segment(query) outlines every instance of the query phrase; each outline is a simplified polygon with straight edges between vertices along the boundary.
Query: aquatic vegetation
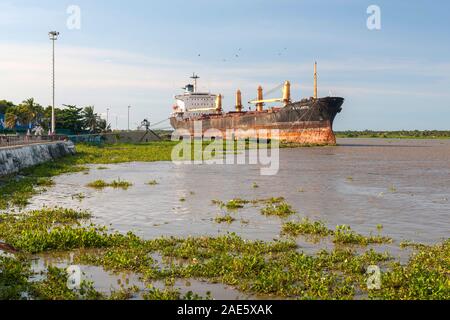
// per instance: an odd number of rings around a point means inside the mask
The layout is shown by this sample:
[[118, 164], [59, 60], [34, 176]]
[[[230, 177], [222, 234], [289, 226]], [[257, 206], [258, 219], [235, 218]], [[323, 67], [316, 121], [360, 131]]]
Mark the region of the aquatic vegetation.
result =
[[255, 181], [252, 186], [252, 188], [256, 189], [260, 187], [259, 186]]
[[227, 202], [224, 202], [220, 200], [212, 200], [212, 204], [219, 206], [220, 208], [224, 208], [231, 211], [241, 209], [245, 207], [245, 205], [249, 204], [256, 205], [263, 204], [270, 205], [274, 205], [278, 204], [282, 205], [285, 199], [282, 197], [271, 197], [273, 198], [261, 199], [251, 200], [247, 200], [239, 198], [233, 199]]
[[101, 166], [97, 167], [97, 170], [108, 170], [109, 168], [105, 166]]
[[21, 300], [23, 292], [27, 291], [29, 285], [28, 280], [31, 274], [29, 263], [25, 259], [19, 258], [19, 259], [0, 255], [0, 300]]
[[157, 288], [150, 287], [148, 291], [143, 296], [144, 300], [157, 300], [161, 301], [166, 300], [212, 300], [210, 292], [208, 292], [206, 297], [201, 297], [200, 295], [196, 294], [191, 291], [188, 292], [184, 295], [181, 294], [179, 289], [167, 288], [161, 290]]
[[389, 192], [392, 193], [396, 193], [397, 191], [396, 187], [393, 185], [392, 184], [389, 188]]
[[216, 206], [222, 207], [224, 204], [224, 202], [220, 200], [214, 199], [210, 202], [214, 205], [218, 205]]
[[183, 197], [178, 200], [181, 202], [186, 202], [186, 198]]
[[283, 203], [275, 204], [270, 204], [261, 210], [262, 215], [271, 216], [273, 215], [281, 217], [287, 217], [296, 213], [289, 204], [288, 204], [284, 202]]
[[261, 199], [252, 201], [253, 204], [263, 203], [268, 204], [279, 204], [284, 202], [285, 200], [285, 198], [283, 197], [270, 197], [272, 198], [265, 199]]
[[230, 215], [228, 214], [224, 216], [219, 216], [214, 219], [216, 223], [226, 223], [230, 224], [237, 220]]
[[38, 253], [53, 250], [69, 250], [79, 248], [99, 248], [117, 245], [126, 240], [129, 236], [110, 232], [105, 228], [92, 225], [88, 226], [82, 226], [82, 222], [92, 217], [89, 213], [66, 209], [56, 208], [54, 209], [43, 209], [15, 215], [11, 214], [6, 214], [0, 215], [0, 238], [13, 247], [22, 252], [29, 253]]
[[[57, 208], [36, 211], [15, 215], [0, 215], [0, 238], [20, 249], [22, 259], [0, 258], [0, 297], [17, 298], [19, 294], [26, 292], [35, 299], [130, 299], [137, 289], [132, 287], [113, 293], [108, 297], [94, 290], [93, 283], [84, 283], [81, 290], [73, 291], [66, 289], [67, 273], [62, 269], [49, 266], [44, 279], [35, 283], [29, 281], [30, 270], [29, 265], [30, 254], [46, 250], [70, 252], [74, 249], [85, 248], [74, 252], [74, 263], [100, 266], [107, 270], [118, 272], [125, 271], [140, 274], [143, 281], [162, 280], [171, 287], [177, 279], [203, 279], [211, 282], [229, 285], [243, 292], [279, 297], [307, 299], [351, 299], [362, 293], [374, 299], [425, 299], [429, 298], [448, 299], [450, 286], [448, 271], [450, 255], [450, 240], [434, 247], [421, 247], [408, 264], [402, 265], [395, 261], [387, 254], [378, 253], [373, 250], [360, 253], [350, 248], [339, 247], [331, 251], [324, 250], [314, 255], [308, 255], [299, 251], [294, 241], [277, 241], [269, 242], [245, 240], [234, 234], [217, 237], [161, 238], [144, 240], [131, 233], [124, 235], [112, 232], [103, 227], [92, 225], [83, 227], [89, 217], [89, 213]], [[163, 290], [151, 288], [143, 294], [146, 299], [201, 299], [194, 292], [182, 296], [177, 289], [167, 288]], [[366, 270], [369, 265], [378, 265], [387, 271], [382, 273], [383, 285], [380, 291], [368, 291]], [[324, 233], [323, 225], [304, 221], [305, 232]], [[339, 227], [338, 232], [355, 236], [350, 228]], [[163, 261], [156, 261], [151, 254], [159, 255]], [[7, 288], [2, 284], [14, 284]]]
[[379, 244], [390, 243], [394, 240], [388, 237], [385, 237], [380, 235], [376, 236], [371, 235], [367, 237], [356, 233], [349, 227], [351, 226], [343, 225], [337, 226], [335, 230], [331, 230], [327, 228], [324, 222], [320, 221], [312, 221], [308, 218], [304, 218], [298, 222], [291, 221], [283, 224], [281, 233], [295, 237], [301, 235], [312, 235], [324, 237], [332, 236], [334, 244], [357, 245], [366, 246], [370, 244]]
[[288, 222], [282, 225], [282, 234], [287, 234], [292, 236], [305, 235], [312, 235], [327, 236], [332, 234], [332, 231], [327, 228], [325, 224], [321, 221], [312, 221], [308, 218], [304, 218], [299, 222]]
[[380, 290], [369, 291], [369, 297], [373, 299], [408, 300], [450, 300], [450, 239], [443, 243], [432, 246], [422, 246], [418, 247], [419, 251], [410, 260], [408, 264], [402, 265], [397, 262], [392, 263], [387, 272], [382, 273], [382, 286]]
[[79, 194], [72, 195], [72, 199], [75, 199], [81, 202], [82, 200], [86, 198], [86, 196], [82, 193], [77, 193]]
[[87, 186], [91, 188], [98, 189], [103, 189], [108, 187], [115, 188], [120, 188], [125, 190], [132, 186], [133, 184], [129, 182], [125, 181], [118, 179], [120, 180], [115, 180], [109, 183], [108, 183], [103, 180], [97, 180], [90, 183]]
[[67, 287], [68, 275], [65, 269], [49, 266], [45, 273], [45, 279], [36, 283], [31, 284], [31, 288], [30, 289], [32, 296], [39, 300], [98, 300], [106, 298], [94, 289], [92, 282], [82, 281], [79, 290], [72, 290]]
[[102, 189], [108, 187], [108, 183], [106, 181], [102, 180], [97, 180], [92, 182], [87, 185], [88, 187], [98, 189]]
[[429, 247], [423, 244], [413, 242], [409, 241], [403, 241], [401, 242], [400, 242], [399, 246], [401, 249], [412, 248], [417, 250], [420, 249], [428, 248]]
[[235, 210], [239, 209], [244, 208], [245, 204], [248, 204], [249, 202], [249, 201], [237, 198], [238, 199], [233, 199], [225, 203], [224, 207], [228, 210]]
[[336, 227], [336, 229], [333, 234], [334, 237], [333, 240], [334, 243], [343, 244], [354, 244], [361, 245], [376, 244], [391, 243], [392, 239], [388, 237], [378, 236], [372, 236], [366, 237], [362, 235], [355, 233], [349, 226], [345, 225], [341, 225]]
[[150, 181], [146, 183], [146, 184], [150, 186], [154, 186], [160, 184], [155, 180], [150, 180]]

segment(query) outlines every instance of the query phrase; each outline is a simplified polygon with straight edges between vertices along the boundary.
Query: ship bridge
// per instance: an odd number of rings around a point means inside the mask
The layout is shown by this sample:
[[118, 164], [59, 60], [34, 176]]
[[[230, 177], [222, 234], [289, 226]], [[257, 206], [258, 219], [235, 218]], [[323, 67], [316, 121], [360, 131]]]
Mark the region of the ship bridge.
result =
[[193, 74], [194, 75], [190, 78], [194, 80], [194, 84], [190, 84], [186, 85], [183, 89], [185, 90], [184, 94], [179, 95], [175, 96], [176, 103], [174, 107], [174, 113], [179, 115], [183, 113], [183, 117], [188, 118], [194, 116], [199, 116], [203, 114], [212, 114], [217, 113], [222, 111], [221, 106], [218, 108], [218, 97], [217, 95], [205, 92], [197, 92], [197, 81], [199, 78], [197, 75]]

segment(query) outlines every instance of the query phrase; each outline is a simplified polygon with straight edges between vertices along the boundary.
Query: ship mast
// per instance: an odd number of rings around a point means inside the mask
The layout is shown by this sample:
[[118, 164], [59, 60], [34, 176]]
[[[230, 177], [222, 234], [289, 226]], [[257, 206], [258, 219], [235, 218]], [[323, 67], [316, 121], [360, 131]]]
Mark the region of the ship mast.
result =
[[317, 99], [318, 97], [318, 91], [317, 74], [317, 62], [315, 62], [314, 67], [314, 99]]
[[190, 78], [194, 80], [194, 93], [198, 92], [197, 91], [197, 80], [201, 78], [200, 77], [194, 73], [193, 72], [193, 76]]

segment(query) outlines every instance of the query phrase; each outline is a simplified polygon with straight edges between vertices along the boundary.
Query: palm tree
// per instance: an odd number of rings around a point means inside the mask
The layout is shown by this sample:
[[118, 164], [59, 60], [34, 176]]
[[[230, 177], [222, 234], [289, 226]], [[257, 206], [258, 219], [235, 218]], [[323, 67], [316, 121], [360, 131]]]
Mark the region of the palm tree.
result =
[[9, 129], [14, 129], [16, 125], [17, 120], [17, 116], [14, 113], [8, 112], [5, 115], [5, 127]]
[[28, 122], [35, 122], [35, 123], [39, 122], [42, 117], [44, 111], [41, 105], [35, 103], [34, 98], [30, 98], [28, 99], [23, 101], [21, 105], [25, 106], [27, 108], [31, 115], [31, 120]]
[[97, 127], [99, 116], [94, 112], [94, 108], [93, 106], [89, 106], [84, 108], [83, 113], [84, 122], [85, 128], [91, 132], [91, 133], [95, 133], [97, 131]]

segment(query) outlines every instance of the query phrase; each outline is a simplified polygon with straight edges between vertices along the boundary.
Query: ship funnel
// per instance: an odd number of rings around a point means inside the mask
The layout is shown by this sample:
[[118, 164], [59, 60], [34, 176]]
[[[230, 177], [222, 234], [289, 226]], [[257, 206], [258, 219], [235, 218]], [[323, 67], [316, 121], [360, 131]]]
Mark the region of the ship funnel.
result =
[[315, 62], [314, 67], [314, 99], [318, 99], [318, 92], [317, 75], [317, 62]]
[[236, 112], [242, 112], [242, 95], [240, 90], [237, 90], [236, 95]]
[[283, 94], [283, 103], [286, 105], [290, 103], [291, 101], [291, 95], [290, 88], [291, 90], [291, 85], [289, 81], [286, 81], [284, 85]]
[[263, 90], [262, 86], [259, 86], [258, 89], [257, 100], [259, 101], [261, 101], [256, 104], [256, 108], [258, 112], [262, 112], [263, 111], [264, 103], [262, 102], [260, 102], [264, 100], [263, 94]]
[[222, 111], [222, 96], [223, 95], [219, 94], [216, 99], [216, 112], [221, 113]]

